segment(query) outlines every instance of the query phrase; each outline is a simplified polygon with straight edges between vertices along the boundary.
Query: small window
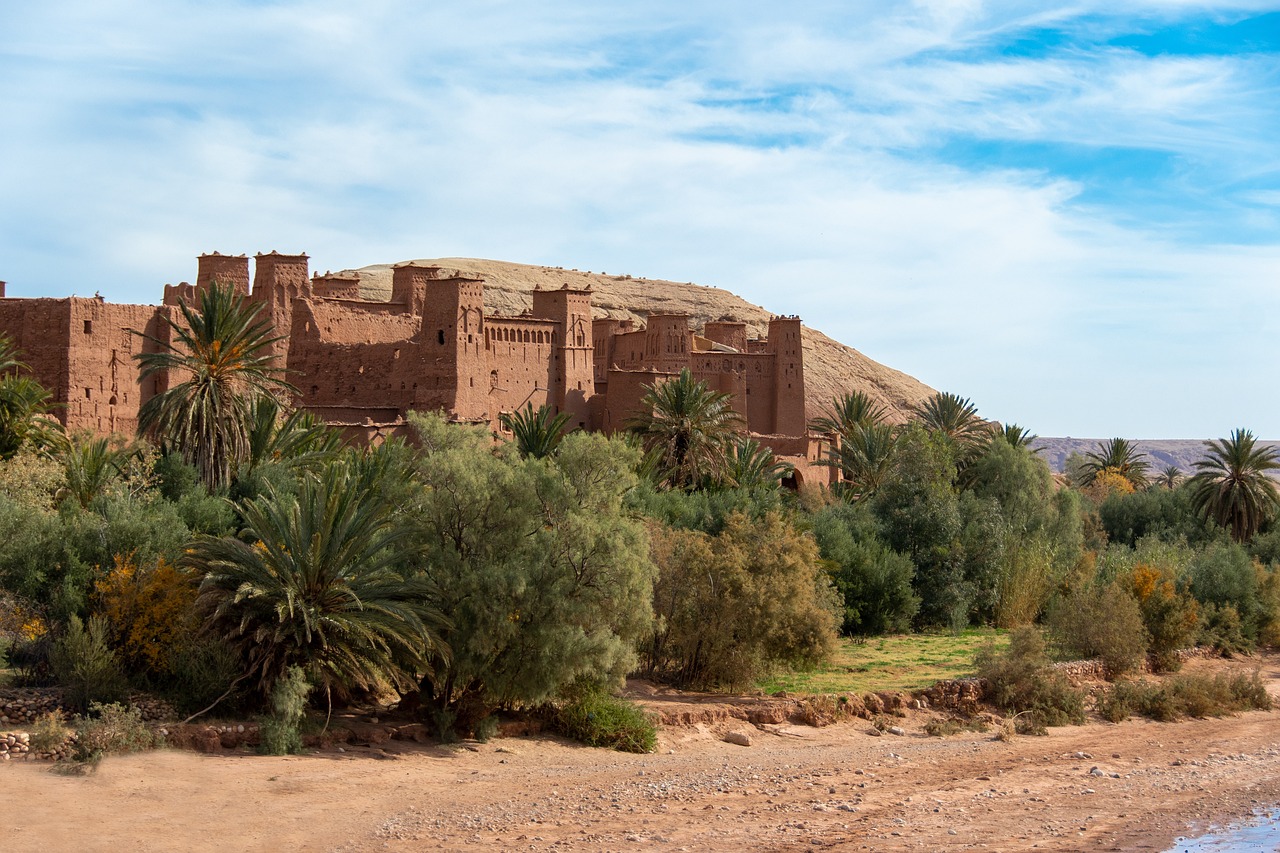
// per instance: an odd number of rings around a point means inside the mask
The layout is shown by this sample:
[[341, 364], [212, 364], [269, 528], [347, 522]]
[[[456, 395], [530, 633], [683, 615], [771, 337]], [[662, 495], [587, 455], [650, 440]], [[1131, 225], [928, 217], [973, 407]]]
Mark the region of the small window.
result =
[[92, 334], [92, 320], [83, 320], [83, 328], [84, 334]]
[[91, 388], [87, 387], [83, 390], [85, 390], [85, 398], [87, 399], [91, 399]]
[[443, 329], [438, 330], [438, 343], [441, 345], [445, 344], [445, 333]]

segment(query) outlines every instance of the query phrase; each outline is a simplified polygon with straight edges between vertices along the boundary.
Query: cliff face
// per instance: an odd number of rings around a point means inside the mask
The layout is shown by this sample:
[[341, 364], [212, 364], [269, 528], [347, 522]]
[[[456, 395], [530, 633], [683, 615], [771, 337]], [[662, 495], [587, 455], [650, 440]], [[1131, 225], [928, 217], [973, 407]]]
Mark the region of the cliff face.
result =
[[[567, 282], [572, 289], [592, 287], [594, 316], [644, 321], [650, 313], [688, 314], [698, 326], [708, 321], [730, 319], [747, 323], [752, 336], [765, 336], [770, 312], [748, 302], [726, 290], [685, 283], [477, 259], [447, 258], [416, 260], [485, 279], [485, 313], [516, 316], [532, 306], [531, 292], [536, 288], [558, 289]], [[889, 410], [893, 420], [904, 421], [910, 408], [935, 392], [913, 377], [880, 364], [806, 325], [803, 330], [806, 403], [810, 418], [824, 413], [834, 396], [848, 390], [860, 389]], [[389, 299], [391, 290], [392, 264], [359, 268], [361, 296], [368, 299]]]

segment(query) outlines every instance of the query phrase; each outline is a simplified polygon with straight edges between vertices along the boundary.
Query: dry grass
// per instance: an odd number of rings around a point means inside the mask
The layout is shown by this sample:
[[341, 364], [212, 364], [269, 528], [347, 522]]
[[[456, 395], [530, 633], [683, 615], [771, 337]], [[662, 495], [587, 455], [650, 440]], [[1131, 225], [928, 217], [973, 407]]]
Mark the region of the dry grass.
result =
[[810, 671], [782, 673], [761, 682], [756, 686], [769, 693], [781, 690], [796, 693], [861, 693], [872, 691], [913, 690], [931, 686], [938, 681], [968, 676], [974, 673], [973, 663], [976, 652], [992, 639], [1000, 649], [1007, 644], [1007, 633], [991, 629], [969, 629], [958, 635], [949, 633], [895, 635], [859, 641], [843, 638], [829, 662]]

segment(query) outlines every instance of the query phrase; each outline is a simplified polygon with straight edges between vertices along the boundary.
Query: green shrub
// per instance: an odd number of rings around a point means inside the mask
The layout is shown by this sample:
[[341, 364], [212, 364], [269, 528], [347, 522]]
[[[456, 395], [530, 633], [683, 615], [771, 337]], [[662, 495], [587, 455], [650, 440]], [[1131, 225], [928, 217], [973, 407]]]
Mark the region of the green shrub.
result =
[[484, 743], [488, 742], [498, 735], [499, 727], [499, 721], [496, 716], [490, 715], [477, 721], [474, 727], [474, 733], [475, 739], [479, 742]]
[[55, 710], [40, 715], [31, 726], [29, 732], [31, 750], [37, 752], [49, 752], [65, 744], [68, 738], [74, 733], [67, 723], [61, 711]]
[[1150, 642], [1150, 655], [1156, 669], [1160, 671], [1175, 671], [1181, 667], [1181, 660], [1176, 653], [1193, 641], [1200, 626], [1198, 602], [1175, 580], [1175, 571], [1167, 564], [1155, 564], [1139, 563], [1133, 567], [1123, 582], [1138, 601]]
[[829, 571], [833, 584], [840, 595], [843, 608], [842, 632], [855, 637], [907, 631], [921, 603], [911, 587], [915, 566], [909, 558], [892, 550], [877, 538], [874, 518], [864, 505], [841, 504], [826, 508], [813, 518], [813, 531], [823, 559], [829, 562]]
[[118, 703], [103, 704], [95, 702], [89, 706], [89, 714], [78, 719], [73, 757], [76, 761], [93, 763], [105, 755], [134, 752], [154, 748], [162, 743], [162, 738], [145, 725], [139, 709], [126, 707]]
[[1225, 657], [1229, 658], [1237, 654], [1246, 653], [1254, 648], [1254, 644], [1244, 635], [1240, 617], [1235, 607], [1229, 604], [1220, 606], [1210, 603], [1204, 605], [1201, 611], [1201, 624], [1197, 644], [1213, 648]]
[[1019, 722], [1034, 730], [1044, 727], [1084, 723], [1083, 693], [1071, 687], [1063, 675], [1054, 670], [1045, 652], [1044, 640], [1039, 630], [1028, 626], [1013, 631], [1006, 650], [997, 651], [992, 643], [978, 653], [975, 663], [979, 676], [987, 680], [989, 701], [1001, 710], [1020, 714]]
[[[216, 637], [200, 635], [178, 646], [170, 655], [170, 671], [154, 685], [162, 695], [184, 714], [191, 714], [206, 708], [225, 693], [242, 673], [240, 660], [233, 649]], [[244, 707], [245, 691], [240, 685], [218, 704], [223, 713]]]
[[731, 515], [719, 536], [654, 526], [651, 532], [651, 555], [660, 572], [653, 589], [654, 611], [660, 617], [651, 636], [640, 648], [646, 675], [699, 689], [742, 689], [780, 668], [804, 669], [827, 659], [835, 648], [839, 606], [838, 595], [823, 570], [816, 543], [790, 519], [772, 512], [755, 521], [742, 514]]
[[107, 640], [109, 629], [107, 621], [99, 616], [92, 616], [86, 626], [76, 615], [69, 618], [66, 632], [53, 645], [50, 660], [52, 672], [63, 689], [65, 705], [74, 710], [82, 711], [94, 703], [109, 703], [124, 698], [127, 686], [115, 655], [109, 647]]
[[1272, 703], [1259, 674], [1255, 672], [1251, 675], [1234, 675], [1220, 674], [1214, 677], [1186, 675], [1172, 678], [1161, 684], [1150, 684], [1127, 682], [1118, 683], [1099, 698], [1097, 707], [1100, 715], [1111, 722], [1119, 722], [1136, 713], [1161, 722], [1174, 721], [1188, 716], [1196, 718], [1223, 716], [1245, 710], [1269, 710]]
[[272, 755], [296, 754], [302, 751], [301, 725], [306, 709], [306, 700], [312, 689], [305, 672], [299, 667], [291, 666], [285, 677], [277, 681], [272, 689], [269, 699], [270, 715], [262, 720], [260, 726], [260, 752]]
[[1251, 643], [1257, 639], [1261, 626], [1268, 618], [1267, 609], [1259, 595], [1259, 578], [1250, 556], [1241, 545], [1233, 543], [1218, 543], [1196, 554], [1189, 565], [1190, 591], [1202, 605], [1215, 605], [1220, 609], [1231, 606], [1239, 617], [1241, 632]]
[[643, 710], [633, 703], [610, 695], [599, 689], [586, 691], [556, 709], [551, 716], [552, 728], [561, 734], [588, 746], [609, 748], [624, 752], [641, 753], [653, 752], [656, 747], [656, 726]]
[[1101, 658], [1111, 679], [1140, 669], [1147, 650], [1147, 635], [1138, 601], [1120, 584], [1114, 582], [1106, 586], [1091, 585], [1058, 599], [1049, 611], [1048, 626], [1056, 645], [1070, 658]]
[[1113, 723], [1118, 723], [1127, 720], [1142, 707], [1144, 694], [1143, 686], [1134, 682], [1122, 681], [1116, 683], [1108, 690], [1099, 696], [1097, 703], [1097, 711], [1103, 719]]

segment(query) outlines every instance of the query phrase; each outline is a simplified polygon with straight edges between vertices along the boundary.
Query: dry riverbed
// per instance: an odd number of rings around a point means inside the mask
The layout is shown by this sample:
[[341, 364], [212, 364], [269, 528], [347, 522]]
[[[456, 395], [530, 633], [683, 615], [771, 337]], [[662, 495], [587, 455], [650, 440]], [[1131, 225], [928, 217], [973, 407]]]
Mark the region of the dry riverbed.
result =
[[[581, 747], [548, 737], [504, 738], [485, 744], [421, 745], [400, 741], [286, 758], [165, 751], [106, 759], [92, 776], [53, 775], [43, 763], [0, 764], [0, 800], [7, 808], [0, 849], [11, 851], [99, 850], [174, 851], [275, 850], [337, 851], [450, 849], [503, 850], [919, 850], [1166, 850], [1178, 834], [1280, 802], [1280, 712], [1161, 724], [1143, 721], [1051, 729], [1049, 736], [1000, 741], [988, 733], [929, 738], [920, 730], [930, 716], [915, 711], [899, 721], [906, 735], [871, 736], [865, 720], [817, 728], [787, 724], [753, 727], [735, 720], [665, 727], [657, 755], [627, 755]], [[1244, 661], [1243, 666], [1259, 666], [1272, 694], [1280, 699], [1280, 656]], [[725, 742], [722, 736], [735, 729], [750, 733], [750, 747]], [[1191, 669], [1225, 664], [1196, 661]]]

